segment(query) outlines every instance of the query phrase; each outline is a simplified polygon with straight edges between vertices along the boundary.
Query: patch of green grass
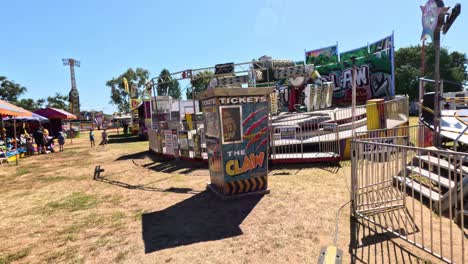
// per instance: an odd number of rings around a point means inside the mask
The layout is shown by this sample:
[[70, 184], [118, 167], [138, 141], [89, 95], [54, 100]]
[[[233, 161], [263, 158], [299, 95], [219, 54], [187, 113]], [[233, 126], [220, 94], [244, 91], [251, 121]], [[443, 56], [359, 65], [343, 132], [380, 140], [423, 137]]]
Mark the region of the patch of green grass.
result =
[[142, 216], [144, 214], [144, 210], [134, 210], [133, 213], [133, 219], [136, 221], [141, 222]]
[[274, 248], [279, 249], [284, 247], [284, 245], [278, 242], [275, 242], [273, 245]]
[[101, 236], [91, 247], [89, 247], [87, 251], [93, 256], [98, 254], [100, 250], [105, 249], [103, 248], [111, 242], [111, 240], [105, 236]]
[[[32, 172], [34, 168], [29, 165], [24, 164], [20, 164], [20, 165], [13, 168], [12, 167], [12, 171], [8, 173], [4, 176], [0, 177], [0, 184], [8, 184], [15, 180], [17, 178], [23, 176]], [[15, 165], [10, 165], [13, 166]]]
[[46, 213], [54, 213], [52, 212], [63, 210], [71, 212], [81, 210], [85, 210], [90, 209], [95, 207], [100, 203], [96, 196], [90, 195], [83, 193], [74, 193], [66, 197], [61, 200], [47, 203], [43, 211]]
[[103, 198], [105, 201], [117, 206], [121, 204], [123, 197], [122, 195], [116, 194], [110, 194], [103, 197]]
[[125, 261], [129, 252], [127, 251], [122, 251], [118, 253], [114, 260], [117, 263], [121, 263]]
[[106, 221], [106, 217], [103, 216], [96, 213], [91, 213], [91, 214], [87, 216], [82, 219], [78, 219], [71, 225], [67, 227], [60, 232], [62, 234], [68, 234], [66, 235], [76, 234], [84, 230], [85, 229], [93, 227], [97, 227], [97, 228], [104, 225]]
[[58, 262], [67, 263], [84, 263], [84, 258], [79, 256], [78, 254], [78, 250], [77, 248], [73, 248], [69, 247], [71, 248], [65, 248], [64, 250], [53, 252], [47, 256], [44, 260], [47, 263], [60, 263]]
[[16, 169], [15, 176], [15, 177], [19, 177], [29, 173], [31, 172], [31, 168], [27, 167], [19, 167]]
[[111, 218], [112, 222], [119, 221], [123, 220], [125, 217], [126, 216], [124, 212], [120, 212], [116, 211], [118, 212], [113, 212], [111, 216]]
[[29, 255], [31, 251], [31, 248], [26, 248], [19, 251], [9, 254], [4, 255], [0, 255], [0, 264], [8, 264], [22, 259]]
[[125, 223], [124, 218], [125, 220], [126, 214], [122, 212], [113, 212], [110, 218], [109, 217], [110, 225], [110, 226], [118, 230], [124, 227]]
[[39, 178], [40, 181], [50, 183], [58, 182], [63, 181], [69, 179], [67, 178], [62, 176], [59, 176], [55, 177], [51, 177]]

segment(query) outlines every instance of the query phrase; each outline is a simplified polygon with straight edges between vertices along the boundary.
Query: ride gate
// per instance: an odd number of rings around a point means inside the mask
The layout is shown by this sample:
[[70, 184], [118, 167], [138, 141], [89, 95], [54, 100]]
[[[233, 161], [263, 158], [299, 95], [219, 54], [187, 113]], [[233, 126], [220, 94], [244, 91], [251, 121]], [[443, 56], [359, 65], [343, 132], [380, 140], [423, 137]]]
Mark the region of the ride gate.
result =
[[449, 263], [467, 263], [468, 230], [467, 225], [468, 200], [468, 154], [431, 147], [424, 148], [426, 135], [423, 126], [402, 127], [358, 133], [356, 139], [352, 144], [352, 186], [351, 190], [352, 204], [352, 211], [355, 217], [369, 221], [382, 229], [423, 250], [434, 257]]

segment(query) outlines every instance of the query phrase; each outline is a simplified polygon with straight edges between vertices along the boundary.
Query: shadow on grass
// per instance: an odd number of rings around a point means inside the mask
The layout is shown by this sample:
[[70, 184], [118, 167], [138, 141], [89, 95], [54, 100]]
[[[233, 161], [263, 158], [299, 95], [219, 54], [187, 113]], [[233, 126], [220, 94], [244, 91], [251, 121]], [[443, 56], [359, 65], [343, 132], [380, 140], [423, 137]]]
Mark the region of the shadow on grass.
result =
[[194, 244], [200, 242], [213, 241], [238, 236], [243, 234], [240, 225], [262, 198], [262, 196], [254, 196], [241, 198], [237, 200], [224, 201], [215, 196], [212, 192], [206, 190], [170, 207], [163, 210], [145, 214], [142, 215], [142, 236], [145, 248], [145, 253], [150, 253], [165, 249]]
[[[148, 183], [135, 185], [120, 181], [109, 178], [113, 175], [107, 175], [107, 177], [102, 176], [101, 173], [106, 171], [99, 166], [96, 166], [93, 177], [93, 180], [113, 185], [127, 189], [134, 190], [138, 190], [156, 192], [166, 192], [177, 193], [182, 194], [180, 193], [188, 194], [186, 193], [195, 194], [200, 193], [190, 188], [175, 188], [173, 187], [166, 189], [150, 186], [153, 184], [167, 180], [176, 177], [177, 175], [172, 176], [161, 179], [154, 181]], [[119, 172], [119, 174], [124, 173], [125, 172]]]
[[420, 263], [422, 264], [427, 262], [409, 251], [405, 246], [395, 242], [391, 239], [397, 238], [397, 236], [391, 232], [383, 231], [379, 232], [377, 226], [373, 226], [367, 221], [350, 217], [351, 229], [351, 241], [349, 249], [349, 252], [351, 256], [351, 263]]
[[150, 156], [150, 152], [148, 151], [141, 151], [141, 152], [125, 155], [121, 156], [114, 161], [118, 161], [131, 160], [140, 159], [144, 159]]
[[163, 162], [144, 165], [142, 166], [148, 169], [163, 173], [171, 173], [176, 172], [179, 174], [189, 174], [198, 171], [201, 175], [205, 176], [209, 175], [208, 169], [208, 165], [206, 163], [181, 160], [170, 160]]
[[[419, 233], [420, 230], [409, 212], [405, 207], [399, 209], [375, 214], [368, 216], [372, 221], [361, 218], [350, 217], [350, 241], [349, 252], [351, 256], [351, 263], [422, 263], [420, 264], [433, 263], [418, 256], [413, 253], [415, 248], [400, 240], [398, 234], [406, 237]], [[380, 222], [384, 222], [393, 232], [388, 231], [381, 226]]]
[[[155, 155], [149, 151], [143, 151], [137, 153], [126, 155], [120, 157], [115, 160], [116, 161], [132, 160], [135, 165], [140, 167], [162, 173], [172, 173], [176, 172], [179, 174], [188, 174], [194, 172], [199, 171], [201, 175], [205, 176], [209, 175], [208, 166], [205, 162], [195, 161], [179, 160], [171, 159], [160, 156]], [[142, 165], [136, 163], [135, 160], [141, 159], [145, 159], [150, 158], [152, 162]]]
[[277, 164], [269, 166], [269, 176], [284, 176], [295, 175], [299, 173], [303, 170], [312, 169], [320, 169], [334, 174], [338, 174], [340, 167], [341, 169], [340, 163], [332, 162], [327, 162], [323, 163], [316, 163], [294, 164]]
[[108, 144], [128, 143], [132, 142], [136, 142], [141, 141], [140, 137], [137, 135], [126, 135], [120, 134], [122, 135], [109, 135], [109, 139]]

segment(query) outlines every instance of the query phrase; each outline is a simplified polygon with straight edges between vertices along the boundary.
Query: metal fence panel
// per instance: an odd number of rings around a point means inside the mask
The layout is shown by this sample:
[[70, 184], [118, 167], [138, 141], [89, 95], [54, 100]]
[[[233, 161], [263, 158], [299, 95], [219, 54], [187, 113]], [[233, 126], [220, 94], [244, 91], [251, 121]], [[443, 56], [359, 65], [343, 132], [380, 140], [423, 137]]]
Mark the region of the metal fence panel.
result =
[[421, 143], [416, 140], [422, 138], [420, 126], [414, 126], [391, 130], [370, 131], [362, 134], [352, 144], [352, 187], [353, 213], [357, 216], [368, 220], [419, 248], [448, 263], [466, 263], [467, 251], [464, 246], [468, 241], [467, 223], [464, 209], [468, 195], [468, 154], [445, 150], [415, 147]]

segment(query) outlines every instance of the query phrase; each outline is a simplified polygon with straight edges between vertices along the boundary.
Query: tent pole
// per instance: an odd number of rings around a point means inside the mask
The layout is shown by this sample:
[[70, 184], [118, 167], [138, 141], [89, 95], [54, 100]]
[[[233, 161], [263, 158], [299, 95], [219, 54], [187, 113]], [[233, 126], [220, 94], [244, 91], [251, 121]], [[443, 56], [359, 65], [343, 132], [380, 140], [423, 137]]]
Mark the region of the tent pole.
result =
[[4, 131], [5, 129], [4, 121], [3, 118], [0, 117], [1, 119], [1, 124], [2, 128], [1, 133], [2, 138], [6, 146], [6, 135]]
[[19, 157], [18, 152], [17, 135], [16, 126], [16, 117], [13, 117], [14, 123], [14, 143], [16, 154], [15, 153], [16, 157], [16, 165], [18, 165], [18, 161]]

